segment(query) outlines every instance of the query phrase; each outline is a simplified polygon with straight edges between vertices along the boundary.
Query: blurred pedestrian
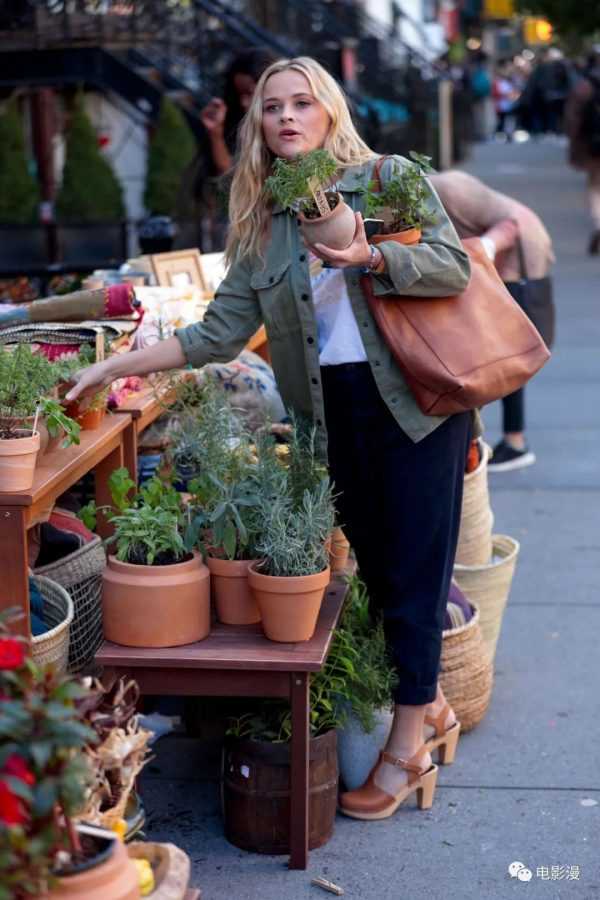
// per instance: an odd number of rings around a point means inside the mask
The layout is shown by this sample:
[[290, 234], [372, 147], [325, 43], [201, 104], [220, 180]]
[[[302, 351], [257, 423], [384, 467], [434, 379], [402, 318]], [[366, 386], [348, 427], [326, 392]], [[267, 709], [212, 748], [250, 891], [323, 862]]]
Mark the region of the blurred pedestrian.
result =
[[212, 174], [223, 175], [231, 169], [236, 146], [238, 129], [242, 119], [250, 106], [256, 85], [261, 74], [276, 58], [271, 51], [265, 48], [251, 48], [236, 55], [226, 72], [223, 98], [213, 97], [202, 111], [200, 117], [208, 135], [214, 172]]
[[[478, 179], [461, 171], [452, 170], [432, 175], [431, 180], [449, 216], [461, 238], [479, 236], [505, 284], [516, 299], [520, 298], [523, 279], [539, 283], [538, 289], [548, 305], [546, 320], [551, 320], [552, 324], [542, 336], [551, 343], [553, 327], [553, 307], [549, 271], [554, 258], [550, 236], [538, 216], [529, 208], [515, 199], [490, 188]], [[503, 421], [503, 437], [495, 447], [489, 467], [491, 471], [505, 471], [532, 465], [537, 459], [525, 440], [525, 418], [524, 387], [502, 399]]]
[[561, 50], [556, 47], [550, 47], [542, 60], [531, 74], [524, 91], [521, 107], [530, 124], [530, 130], [535, 134], [541, 133], [558, 135], [563, 133], [563, 115], [566, 102], [575, 80], [575, 73], [569, 61], [565, 59]]
[[496, 115], [496, 134], [501, 135], [507, 140], [512, 140], [512, 132], [514, 128], [514, 122], [512, 116], [519, 94], [513, 79], [512, 70], [512, 64], [510, 60], [502, 60], [498, 64], [493, 82], [492, 91]]
[[488, 124], [489, 119], [488, 109], [492, 92], [492, 80], [489, 69], [489, 56], [484, 52], [480, 50], [473, 55], [469, 70], [470, 74], [469, 81], [472, 99], [473, 132], [475, 140], [484, 141], [489, 137], [490, 132]]
[[592, 230], [587, 251], [592, 255], [600, 254], [600, 48], [590, 55], [583, 77], [576, 85], [569, 96], [565, 117], [565, 126], [570, 141], [569, 156], [572, 166], [586, 171], [588, 178], [588, 200], [592, 223]]

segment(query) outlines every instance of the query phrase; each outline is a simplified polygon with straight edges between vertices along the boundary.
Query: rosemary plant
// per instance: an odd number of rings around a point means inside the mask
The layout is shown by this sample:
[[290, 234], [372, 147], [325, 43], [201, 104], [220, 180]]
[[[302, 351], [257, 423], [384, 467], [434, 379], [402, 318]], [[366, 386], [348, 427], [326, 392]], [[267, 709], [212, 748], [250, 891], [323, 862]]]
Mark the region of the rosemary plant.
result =
[[[304, 155], [300, 155], [291, 160], [276, 158], [273, 164], [273, 174], [266, 179], [265, 189], [275, 201], [285, 208], [303, 212], [308, 218], [320, 216], [313, 198], [309, 182], [313, 179], [318, 186], [325, 188], [330, 182], [337, 170], [337, 163], [325, 149], [315, 149]], [[330, 207], [334, 208], [337, 198], [334, 192], [326, 194]]]

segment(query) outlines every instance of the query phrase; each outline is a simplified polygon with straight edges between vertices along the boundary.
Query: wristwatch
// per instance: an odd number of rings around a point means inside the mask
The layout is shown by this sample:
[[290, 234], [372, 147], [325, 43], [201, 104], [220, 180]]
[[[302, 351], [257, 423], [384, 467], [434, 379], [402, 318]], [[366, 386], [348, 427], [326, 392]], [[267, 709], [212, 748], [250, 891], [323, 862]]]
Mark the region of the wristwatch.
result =
[[374, 265], [377, 253], [377, 248], [373, 245], [369, 243], [370, 253], [370, 258], [368, 264], [361, 268], [362, 274], [368, 274], [372, 273], [374, 269]]

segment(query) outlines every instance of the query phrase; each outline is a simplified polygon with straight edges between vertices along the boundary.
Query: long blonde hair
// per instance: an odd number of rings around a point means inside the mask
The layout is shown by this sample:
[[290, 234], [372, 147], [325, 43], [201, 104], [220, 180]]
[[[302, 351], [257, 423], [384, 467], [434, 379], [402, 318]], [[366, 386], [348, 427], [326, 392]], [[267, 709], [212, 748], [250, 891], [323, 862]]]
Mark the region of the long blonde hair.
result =
[[276, 61], [265, 70], [257, 83], [251, 104], [240, 128], [237, 160], [231, 187], [229, 206], [230, 227], [226, 250], [227, 263], [255, 254], [261, 257], [270, 217], [270, 202], [264, 190], [264, 183], [270, 172], [273, 157], [265, 143], [262, 126], [264, 86], [268, 78], [275, 74], [292, 69], [305, 76], [315, 97], [322, 103], [330, 118], [330, 129], [323, 145], [338, 163], [341, 168], [363, 164], [376, 155], [360, 137], [352, 121], [344, 94], [332, 76], [316, 61], [308, 56]]

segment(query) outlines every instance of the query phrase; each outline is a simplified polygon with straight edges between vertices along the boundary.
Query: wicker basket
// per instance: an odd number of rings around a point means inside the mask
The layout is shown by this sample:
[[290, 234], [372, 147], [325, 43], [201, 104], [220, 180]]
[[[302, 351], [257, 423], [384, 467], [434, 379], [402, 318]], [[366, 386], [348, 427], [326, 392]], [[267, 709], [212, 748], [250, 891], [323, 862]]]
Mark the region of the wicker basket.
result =
[[465, 475], [460, 526], [456, 556], [456, 563], [471, 566], [489, 563], [492, 555], [492, 538], [493, 514], [490, 505], [488, 486], [488, 462], [491, 452], [490, 447], [482, 442], [482, 456], [479, 464], [475, 470]]
[[439, 678], [443, 692], [461, 724], [461, 734], [470, 731], [482, 720], [488, 708], [492, 692], [493, 678], [493, 665], [481, 634], [479, 610], [475, 604], [471, 604], [474, 611], [472, 618], [463, 626], [443, 631], [441, 662]]
[[519, 543], [511, 537], [503, 535], [494, 535], [492, 539], [493, 550], [492, 559], [488, 564], [476, 566], [454, 565], [454, 579], [469, 600], [477, 605], [480, 611], [480, 626], [484, 641], [488, 648], [492, 661], [494, 659], [503, 617], [511, 586], [519, 550]]
[[101, 539], [97, 538], [60, 560], [35, 570], [35, 574], [49, 577], [68, 591], [73, 602], [74, 616], [71, 631], [69, 658], [69, 671], [78, 672], [92, 660], [102, 641], [102, 609], [101, 604], [102, 582], [102, 573], [106, 565], [106, 556]]
[[50, 579], [35, 575], [34, 580], [44, 600], [44, 609], [43, 618], [50, 630], [41, 635], [32, 637], [32, 657], [36, 664], [40, 665], [53, 664], [58, 671], [65, 672], [68, 664], [70, 627], [73, 617], [73, 603], [67, 591], [61, 586]]

